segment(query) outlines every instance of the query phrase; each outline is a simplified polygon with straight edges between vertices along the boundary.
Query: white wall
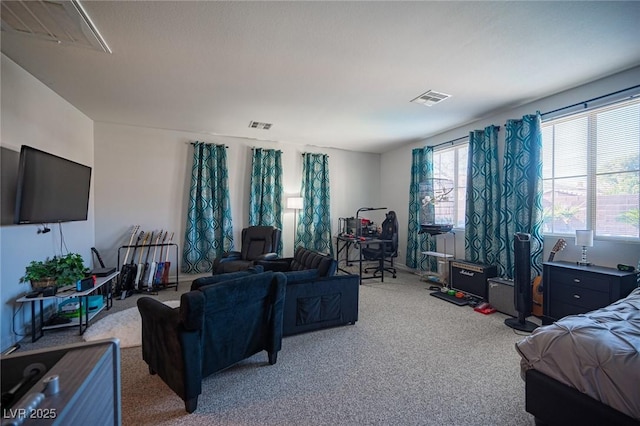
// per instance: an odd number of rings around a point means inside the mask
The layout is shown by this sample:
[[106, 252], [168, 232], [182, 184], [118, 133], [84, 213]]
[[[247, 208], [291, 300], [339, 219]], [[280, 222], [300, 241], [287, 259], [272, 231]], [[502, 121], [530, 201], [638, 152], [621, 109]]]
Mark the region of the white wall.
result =
[[[118, 247], [124, 243], [125, 235], [132, 224], [140, 224], [147, 230], [163, 228], [175, 231], [178, 244], [183, 247], [185, 219], [193, 149], [189, 142], [198, 141], [228, 144], [229, 177], [235, 239], [239, 242], [240, 230], [248, 224], [248, 193], [252, 146], [282, 150], [285, 198], [300, 194], [303, 151], [329, 154], [331, 189], [331, 215], [333, 234], [338, 232], [338, 218], [354, 216], [358, 207], [380, 203], [380, 155], [281, 143], [273, 143], [192, 133], [101, 123], [95, 123], [8, 58], [2, 54], [2, 80], [1, 148], [17, 152], [24, 143], [93, 167], [89, 219], [84, 222], [63, 223], [64, 240], [69, 251], [81, 253], [89, 267], [93, 266], [90, 248], [96, 246], [108, 265], [115, 265]], [[6, 225], [2, 225], [0, 232], [1, 267], [0, 276], [1, 351], [23, 338], [13, 333], [12, 328], [24, 335], [30, 321], [30, 304], [21, 308], [14, 301], [29, 290], [28, 285], [17, 283], [30, 260], [47, 258], [60, 253], [59, 227], [54, 225], [50, 234], [37, 234], [38, 225]], [[291, 255], [293, 242], [293, 211], [285, 209], [283, 220], [284, 255]], [[3, 194], [2, 200], [13, 199], [14, 194]]]
[[[96, 216], [96, 245], [107, 264], [116, 265], [117, 247], [124, 244], [128, 230], [134, 224], [139, 224], [146, 230], [165, 228], [175, 232], [177, 243], [183, 248], [188, 192], [191, 176], [193, 148], [190, 142], [200, 141], [227, 145], [230, 194], [235, 241], [238, 250], [241, 230], [248, 225], [249, 190], [252, 146], [282, 150], [284, 198], [282, 206], [286, 206], [286, 198], [300, 194], [303, 152], [325, 153], [329, 155], [331, 190], [331, 218], [333, 235], [338, 232], [338, 217], [354, 216], [359, 207], [378, 203], [380, 199], [380, 155], [353, 152], [284, 143], [267, 142], [186, 132], [144, 128], [95, 122]], [[293, 251], [293, 211], [285, 208], [283, 218], [283, 255], [290, 256]]]
[[[176, 231], [176, 240], [182, 248], [192, 149], [189, 142], [197, 140], [228, 145], [229, 174], [235, 240], [239, 240], [240, 231], [248, 222], [248, 193], [251, 147], [275, 148], [283, 151], [285, 197], [299, 194], [302, 170], [301, 152], [314, 152], [330, 154], [331, 214], [333, 233], [338, 232], [338, 218], [354, 216], [358, 208], [365, 206], [385, 206], [397, 212], [400, 225], [400, 264], [404, 263], [406, 251], [406, 231], [411, 149], [455, 139], [491, 124], [503, 125], [506, 120], [537, 111], [548, 111], [635, 85], [640, 81], [640, 67], [527, 105], [502, 112], [431, 138], [380, 155], [359, 153], [284, 143], [259, 142], [251, 140], [210, 136], [205, 134], [152, 129], [103, 123], [95, 123], [2, 54], [1, 147], [17, 151], [24, 143], [93, 167], [93, 172], [89, 218], [86, 222], [73, 222], [62, 225], [68, 251], [79, 252], [90, 263], [90, 247], [96, 245], [109, 265], [115, 265], [117, 251], [131, 225], [140, 224], [146, 229], [164, 228]], [[44, 258], [61, 252], [57, 225], [50, 234], [38, 235], [36, 225], [0, 226], [0, 251], [1, 349], [6, 348], [20, 339], [11, 332], [15, 316], [16, 331], [23, 332], [30, 315], [28, 305], [16, 313], [17, 306], [13, 301], [28, 290], [17, 282], [29, 260]], [[589, 250], [589, 260], [601, 265], [614, 266], [618, 263], [636, 264], [640, 255], [640, 244], [610, 241], [596, 241], [596, 246]], [[283, 232], [284, 256], [292, 253], [293, 212], [285, 209]], [[578, 259], [578, 249], [569, 240], [569, 246], [557, 259]], [[458, 232], [456, 253], [459, 258], [464, 256], [464, 232]], [[385, 215], [383, 211], [362, 215], [380, 223]]]
[[[93, 122], [79, 111], [13, 62], [3, 54], [1, 60], [1, 147], [18, 152], [23, 143], [89, 166], [93, 166]], [[58, 225], [50, 225], [52, 232], [45, 234], [37, 234], [38, 225], [3, 225], [0, 229], [0, 282], [1, 348], [5, 349], [21, 339], [13, 334], [12, 327], [19, 333], [23, 333], [26, 321], [30, 322], [30, 305], [26, 304], [17, 312], [19, 305], [13, 301], [31, 289], [29, 284], [18, 284], [19, 279], [24, 273], [25, 266], [32, 260], [43, 260], [66, 251], [61, 245]], [[88, 220], [61, 224], [67, 251], [79, 253], [91, 267], [91, 248], [94, 243], [94, 174], [91, 190]], [[12, 195], [3, 194], [3, 202], [12, 202]]]
[[[507, 119], [516, 118], [539, 111], [543, 113], [574, 104], [638, 85], [640, 81], [640, 67], [635, 68], [529, 104], [508, 110], [502, 111], [468, 125], [462, 126], [447, 132], [383, 154], [381, 161], [381, 183], [382, 203], [399, 207], [397, 211], [401, 230], [398, 263], [404, 264], [406, 257], [407, 230], [411, 156], [411, 149], [434, 145], [456, 139], [468, 135], [470, 131], [484, 128], [492, 124], [502, 126], [499, 135], [500, 153], [504, 149], [504, 124]], [[589, 249], [589, 261], [602, 266], [616, 267], [619, 263], [636, 266], [640, 258], [640, 244], [627, 241], [597, 240], [593, 247]], [[556, 256], [556, 260], [574, 261], [580, 259], [579, 248], [575, 247], [573, 239], [567, 237], [568, 247]], [[457, 230], [455, 256], [464, 259], [464, 230]], [[544, 259], [548, 258], [549, 251], [559, 236], [548, 236], [549, 243], [545, 244], [545, 252]]]

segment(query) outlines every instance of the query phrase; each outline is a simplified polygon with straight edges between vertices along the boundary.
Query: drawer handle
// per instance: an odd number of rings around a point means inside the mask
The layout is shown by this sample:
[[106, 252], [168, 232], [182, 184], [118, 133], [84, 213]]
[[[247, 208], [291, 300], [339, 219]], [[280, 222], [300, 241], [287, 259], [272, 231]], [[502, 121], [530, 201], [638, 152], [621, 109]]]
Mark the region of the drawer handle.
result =
[[573, 281], [576, 283], [580, 283], [580, 279], [575, 278]]
[[575, 294], [572, 296], [576, 299], [580, 299], [580, 295], [576, 294]]

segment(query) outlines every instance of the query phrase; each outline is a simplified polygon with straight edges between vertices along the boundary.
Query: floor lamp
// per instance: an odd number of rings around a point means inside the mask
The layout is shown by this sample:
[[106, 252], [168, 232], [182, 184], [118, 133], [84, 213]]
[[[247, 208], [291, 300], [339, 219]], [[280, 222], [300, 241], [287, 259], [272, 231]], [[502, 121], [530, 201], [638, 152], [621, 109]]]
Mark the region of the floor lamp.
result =
[[297, 230], [297, 214], [299, 209], [300, 211], [303, 207], [303, 197], [291, 197], [287, 199], [287, 209], [294, 209], [294, 226], [293, 249], [295, 254], [295, 241]]

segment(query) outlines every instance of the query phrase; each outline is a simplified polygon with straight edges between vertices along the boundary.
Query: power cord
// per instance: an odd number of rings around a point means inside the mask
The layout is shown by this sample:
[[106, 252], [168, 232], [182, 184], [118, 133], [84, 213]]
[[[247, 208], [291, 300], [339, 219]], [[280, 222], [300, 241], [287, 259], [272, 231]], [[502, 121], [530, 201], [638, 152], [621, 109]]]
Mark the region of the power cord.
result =
[[16, 335], [18, 337], [25, 337], [26, 335], [16, 332], [15, 327], [15, 320], [17, 315], [20, 311], [24, 305], [25, 304], [20, 304], [20, 305], [13, 315], [12, 326], [12, 330], [15, 336]]
[[18, 343], [16, 343], [10, 347], [4, 352], [1, 354], [4, 356], [9, 355], [14, 352], [18, 350], [22, 346]]
[[[59, 222], [59, 226], [60, 244], [60, 252], [63, 253], [68, 253], [68, 249], [66, 245], [66, 243], [64, 239], [64, 236], [62, 228], [62, 224], [63, 223]], [[64, 252], [63, 250], [64, 247]]]

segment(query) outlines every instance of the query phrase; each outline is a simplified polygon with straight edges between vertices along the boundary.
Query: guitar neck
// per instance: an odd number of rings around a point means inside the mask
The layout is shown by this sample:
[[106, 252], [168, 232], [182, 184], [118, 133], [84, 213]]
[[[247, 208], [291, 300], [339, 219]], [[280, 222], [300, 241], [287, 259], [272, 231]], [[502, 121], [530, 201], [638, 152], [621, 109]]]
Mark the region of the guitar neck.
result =
[[153, 255], [151, 261], [154, 262], [155, 262], [156, 258], [158, 245], [160, 241], [161, 235], [162, 237], [163, 232], [161, 229], [156, 239], [155, 244]]
[[[148, 263], [151, 251], [151, 247], [149, 247], [147, 251], [147, 254], [145, 259], [145, 263]], [[152, 232], [149, 239], [149, 244], [151, 245], [153, 242], [153, 237], [154, 233]]]
[[127, 250], [124, 259], [123, 264], [127, 264], [129, 255], [130, 253], [131, 246], [136, 235], [138, 231], [139, 227], [138, 225], [135, 225], [132, 231], [129, 239], [128, 244]]
[[[165, 262], [168, 262], [169, 258], [169, 248], [168, 246], [165, 255]], [[171, 236], [168, 241], [167, 244], [171, 244], [174, 236], [174, 233], [172, 233]]]
[[101, 268], [105, 268], [105, 265], [99, 253], [95, 247], [91, 247], [91, 250], [96, 256]]
[[144, 238], [142, 241], [138, 260], [138, 264], [140, 264], [142, 263], [142, 259], [144, 252], [144, 247], [145, 247], [148, 235], [149, 234], [145, 234]]
[[560, 238], [556, 243], [550, 252], [548, 261], [551, 262], [554, 258], [556, 253], [562, 250], [566, 247], [566, 242], [564, 239]]
[[131, 264], [134, 264], [135, 262], [135, 257], [138, 246], [139, 246], [144, 234], [143, 230], [139, 235], [137, 239], [136, 243], [133, 247], [133, 253], [131, 259]]
[[164, 245], [166, 242], [168, 234], [168, 231], [165, 231], [164, 235], [160, 249], [160, 255], [158, 259], [159, 262], [162, 262], [164, 251]]

